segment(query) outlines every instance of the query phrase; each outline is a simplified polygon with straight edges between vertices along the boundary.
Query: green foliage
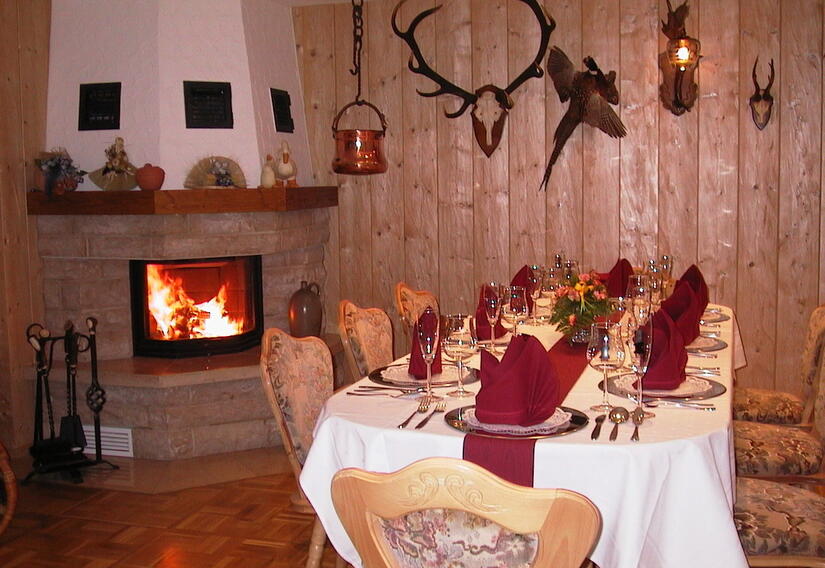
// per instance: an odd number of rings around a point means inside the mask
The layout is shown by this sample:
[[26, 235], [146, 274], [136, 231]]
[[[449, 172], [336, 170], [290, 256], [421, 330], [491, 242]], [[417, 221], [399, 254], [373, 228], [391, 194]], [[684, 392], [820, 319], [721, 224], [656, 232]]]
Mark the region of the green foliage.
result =
[[582, 329], [589, 329], [591, 324], [599, 317], [609, 315], [611, 311], [606, 288], [596, 274], [591, 272], [574, 276], [567, 286], [559, 288], [556, 293], [556, 300], [550, 321], [556, 324], [559, 331], [566, 335], [571, 335]]

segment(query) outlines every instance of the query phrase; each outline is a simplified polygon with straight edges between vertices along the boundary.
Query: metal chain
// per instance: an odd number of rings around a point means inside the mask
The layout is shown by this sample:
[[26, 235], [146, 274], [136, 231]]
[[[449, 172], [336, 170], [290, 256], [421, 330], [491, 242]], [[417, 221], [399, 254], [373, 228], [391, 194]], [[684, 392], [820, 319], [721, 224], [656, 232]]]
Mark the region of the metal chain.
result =
[[363, 30], [363, 0], [352, 0], [353, 12], [352, 10], [353, 28], [353, 67], [349, 72], [357, 77], [357, 93], [355, 99], [356, 102], [360, 101], [361, 95], [361, 57]]

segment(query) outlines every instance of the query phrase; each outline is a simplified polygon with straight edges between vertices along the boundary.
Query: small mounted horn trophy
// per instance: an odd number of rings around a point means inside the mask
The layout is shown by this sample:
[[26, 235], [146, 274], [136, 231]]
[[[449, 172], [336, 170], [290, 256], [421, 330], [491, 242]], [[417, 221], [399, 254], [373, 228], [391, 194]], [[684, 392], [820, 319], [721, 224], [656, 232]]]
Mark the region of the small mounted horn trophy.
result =
[[670, 0], [667, 0], [668, 13], [666, 22], [662, 21], [662, 32], [669, 39], [666, 51], [659, 54], [659, 66], [664, 80], [660, 86], [660, 98], [664, 106], [678, 117], [691, 109], [698, 95], [698, 87], [694, 80], [694, 74], [697, 68], [700, 57], [700, 41], [688, 36], [685, 29], [685, 22], [689, 11], [687, 0], [673, 11]]
[[406, 0], [401, 0], [393, 10], [391, 23], [394, 33], [407, 43], [412, 52], [408, 64], [409, 70], [432, 80], [437, 86], [436, 90], [429, 92], [416, 91], [423, 97], [433, 97], [443, 94], [448, 94], [458, 97], [462, 100], [461, 106], [454, 112], [444, 112], [448, 118], [457, 118], [464, 114], [468, 108], [472, 106], [471, 114], [474, 134], [478, 144], [488, 158], [500, 144], [508, 112], [513, 106], [512, 93], [528, 79], [542, 77], [544, 72], [540, 65], [548, 48], [550, 35], [556, 26], [555, 21], [546, 14], [539, 0], [519, 0], [530, 8], [538, 21], [541, 33], [538, 51], [533, 61], [505, 88], [490, 84], [482, 86], [472, 93], [456, 85], [439, 74], [426, 62], [414, 35], [417, 27], [424, 19], [441, 9], [441, 5], [425, 10], [412, 19], [406, 31], [401, 30], [397, 21], [398, 12]]
[[752, 77], [755, 88], [755, 92], [749, 99], [749, 104], [751, 108], [753, 120], [759, 130], [763, 130], [767, 125], [771, 117], [773, 104], [774, 100], [770, 92], [772, 86], [775, 78], [774, 59], [770, 60], [770, 73], [767, 86], [762, 90], [757, 80], [757, 72], [758, 56], [754, 64], [752, 72]]

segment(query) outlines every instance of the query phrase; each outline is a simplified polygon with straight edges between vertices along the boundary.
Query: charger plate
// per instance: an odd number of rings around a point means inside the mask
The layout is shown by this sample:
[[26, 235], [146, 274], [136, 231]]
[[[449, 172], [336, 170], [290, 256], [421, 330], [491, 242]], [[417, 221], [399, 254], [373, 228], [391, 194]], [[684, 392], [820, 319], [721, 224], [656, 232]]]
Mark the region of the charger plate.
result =
[[701, 319], [704, 324], [718, 323], [730, 320], [731, 319], [729, 315], [719, 312], [705, 311]]
[[551, 433], [523, 435], [498, 433], [485, 430], [481, 427], [474, 426], [467, 421], [466, 415], [469, 410], [474, 409], [476, 405], [470, 405], [449, 410], [444, 417], [446, 423], [453, 428], [464, 433], [477, 435], [484, 437], [502, 439], [539, 439], [562, 436], [575, 432], [585, 427], [589, 421], [588, 417], [580, 411], [569, 407], [559, 406], [562, 410], [571, 414], [569, 422]]
[[690, 345], [686, 346], [686, 351], [689, 353], [718, 351], [726, 348], [729, 345], [724, 341], [717, 338], [700, 336], [693, 341]]
[[[724, 385], [717, 381], [704, 377], [701, 379], [709, 384], [709, 388], [705, 391], [684, 395], [669, 395], [660, 390], [652, 391], [647, 391], [643, 389], [643, 397], [644, 401], [652, 401], [659, 400], [663, 401], [670, 400], [692, 401], [699, 400], [705, 400], [719, 396], [725, 393], [727, 389]], [[615, 395], [635, 400], [636, 392], [623, 389], [616, 384], [617, 376], [608, 377], [608, 392]], [[598, 389], [603, 389], [603, 381], [600, 381]]]
[[[427, 381], [417, 379], [407, 372], [409, 362], [394, 364], [379, 368], [370, 373], [368, 377], [372, 382], [382, 385], [415, 388], [424, 386]], [[432, 387], [451, 387], [458, 385], [458, 368], [453, 364], [446, 362], [442, 362], [442, 373], [433, 375], [431, 383]], [[465, 366], [464, 386], [479, 381], [477, 370]]]

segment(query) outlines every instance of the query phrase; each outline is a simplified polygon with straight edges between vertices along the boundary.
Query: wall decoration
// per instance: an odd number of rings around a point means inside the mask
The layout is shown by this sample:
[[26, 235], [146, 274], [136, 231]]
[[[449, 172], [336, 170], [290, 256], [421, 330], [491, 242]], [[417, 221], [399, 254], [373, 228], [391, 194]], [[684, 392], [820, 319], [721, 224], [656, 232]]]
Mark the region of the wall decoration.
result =
[[570, 103], [554, 134], [554, 147], [539, 189], [546, 189], [554, 165], [567, 141], [580, 123], [584, 122], [601, 130], [613, 138], [625, 137], [627, 131], [621, 120], [611, 107], [619, 103], [619, 94], [615, 85], [616, 71], [611, 71], [605, 76], [592, 57], [587, 57], [583, 60], [587, 70], [579, 72], [575, 71], [572, 63], [560, 48], [553, 46], [548, 57], [548, 70], [561, 102], [565, 102], [569, 99]]
[[460, 117], [472, 105], [471, 115], [474, 133], [478, 144], [488, 158], [499, 145], [508, 113], [513, 106], [512, 93], [528, 79], [542, 77], [544, 72], [540, 65], [548, 47], [550, 35], [556, 26], [555, 19], [548, 17], [538, 0], [520, 0], [529, 6], [538, 21], [541, 32], [538, 53], [532, 62], [505, 88], [490, 84], [482, 86], [472, 93], [456, 85], [439, 74], [427, 63], [418, 45], [414, 35], [417, 27], [425, 18], [441, 9], [441, 5], [425, 10], [413, 18], [406, 31], [401, 31], [397, 22], [397, 14], [401, 7], [407, 0], [401, 0], [393, 10], [391, 23], [394, 32], [408, 44], [412, 52], [408, 64], [409, 69], [430, 79], [438, 85], [437, 90], [430, 92], [416, 91], [423, 97], [433, 97], [443, 94], [448, 94], [462, 98], [462, 105], [454, 112], [445, 112], [445, 116], [452, 118]]
[[97, 130], [116, 130], [120, 128], [120, 114], [121, 82], [107, 83], [81, 84], [79, 96], [78, 130], [82, 131]]
[[660, 98], [664, 106], [674, 114], [678, 116], [691, 109], [698, 95], [698, 86], [694, 81], [694, 74], [697, 68], [700, 57], [700, 41], [688, 36], [685, 29], [685, 23], [689, 10], [686, 0], [676, 10], [672, 10], [671, 1], [667, 0], [668, 13], [667, 22], [662, 21], [662, 33], [669, 38], [666, 51], [659, 54], [659, 66], [663, 76], [663, 81], [660, 87]]
[[87, 172], [77, 168], [65, 148], [55, 148], [48, 152], [41, 152], [35, 162], [43, 176], [43, 190], [47, 197], [55, 195], [61, 195], [68, 191], [74, 191], [82, 181]]
[[232, 128], [234, 124], [232, 106], [231, 84], [227, 82], [207, 82], [183, 81], [185, 109], [186, 128]]
[[271, 154], [267, 154], [266, 159], [262, 167], [259, 187], [267, 189], [274, 187], [276, 180], [275, 172], [277, 165], [274, 158]]
[[150, 191], [155, 191], [160, 190], [165, 179], [165, 171], [160, 167], [147, 163], [136, 171], [136, 177], [137, 183], [141, 190]]
[[296, 177], [298, 169], [291, 157], [290, 147], [286, 141], [282, 141], [280, 155], [278, 160], [276, 160], [275, 167], [276, 187], [297, 187]]
[[184, 183], [184, 188], [223, 188], [227, 187], [246, 188], [246, 183], [245, 177], [239, 165], [232, 159], [222, 156], [209, 156], [198, 161], [189, 172]]
[[294, 122], [291, 113], [291, 100], [288, 91], [271, 88], [270, 92], [273, 110], [273, 114], [276, 130], [278, 132], [286, 132], [290, 133], [294, 132]]
[[136, 169], [129, 161], [125, 148], [123, 137], [116, 137], [114, 143], [105, 150], [107, 160], [103, 167], [89, 173], [89, 178], [99, 187], [104, 190], [120, 191], [133, 189], [137, 186]]
[[769, 65], [770, 71], [768, 82], [765, 88], [761, 89], [757, 79], [757, 72], [758, 56], [753, 64], [752, 77], [755, 89], [754, 93], [749, 99], [749, 104], [751, 108], [753, 120], [759, 130], [763, 130], [768, 123], [771, 117], [773, 104], [774, 100], [770, 92], [772, 86], [775, 78], [774, 60], [772, 58]]

